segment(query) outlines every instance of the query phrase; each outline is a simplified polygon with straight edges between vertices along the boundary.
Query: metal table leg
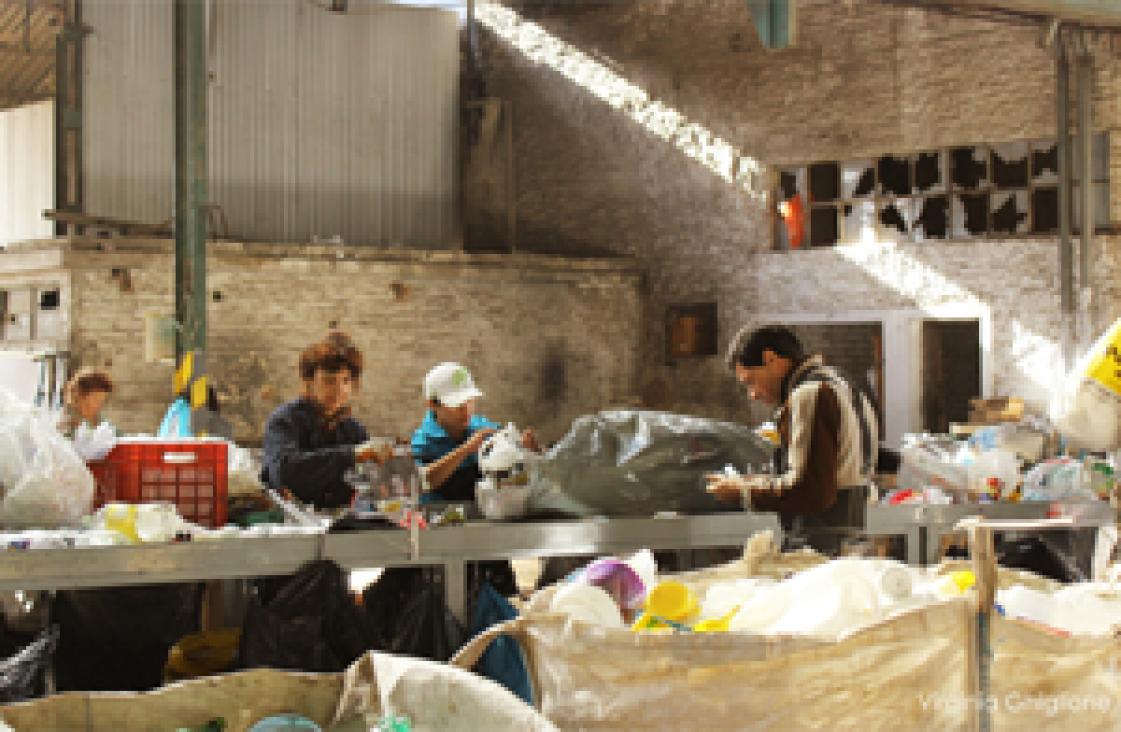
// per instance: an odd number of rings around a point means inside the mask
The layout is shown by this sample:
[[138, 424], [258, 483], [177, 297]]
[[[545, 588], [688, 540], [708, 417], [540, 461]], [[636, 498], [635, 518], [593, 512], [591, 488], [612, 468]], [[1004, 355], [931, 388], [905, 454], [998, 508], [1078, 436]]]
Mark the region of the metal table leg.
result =
[[907, 563], [912, 566], [920, 566], [922, 562], [922, 533], [923, 527], [917, 524], [912, 524], [907, 527], [905, 535]]
[[924, 560], [925, 564], [930, 565], [936, 564], [940, 558], [942, 539], [946, 532], [942, 525], [935, 524], [925, 527], [926, 537], [925, 545], [926, 549]]
[[466, 596], [465, 565], [463, 560], [453, 558], [445, 559], [444, 568], [444, 589], [446, 606], [463, 626], [468, 627], [468, 612]]

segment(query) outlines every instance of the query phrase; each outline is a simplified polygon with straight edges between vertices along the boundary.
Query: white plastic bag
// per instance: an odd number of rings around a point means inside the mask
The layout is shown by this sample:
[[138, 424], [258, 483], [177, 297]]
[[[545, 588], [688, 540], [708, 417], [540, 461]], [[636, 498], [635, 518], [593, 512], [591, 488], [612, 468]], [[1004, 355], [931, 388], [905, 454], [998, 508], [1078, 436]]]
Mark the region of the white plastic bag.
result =
[[1121, 320], [1117, 320], [1087, 354], [1081, 358], [1072, 372], [1068, 374], [1055, 394], [1050, 407], [1050, 417], [1075, 447], [1093, 450], [1108, 450], [1121, 446]]
[[27, 469], [34, 454], [35, 448], [30, 436], [30, 426], [33, 416], [31, 405], [23, 402], [7, 389], [0, 388], [0, 499], [6, 490], [13, 488]]
[[116, 430], [107, 422], [103, 422], [96, 428], [91, 428], [85, 423], [78, 426], [74, 433], [72, 440], [75, 451], [86, 462], [103, 460], [117, 444]]
[[235, 496], [251, 495], [263, 492], [263, 487], [259, 479], [260, 467], [253, 458], [249, 450], [229, 442], [228, 447], [228, 495]]
[[95, 482], [92, 475], [69, 441], [65, 438], [46, 419], [32, 418], [24, 422], [19, 440], [26, 437], [34, 447], [32, 456], [21, 476], [7, 491], [0, 506], [0, 523], [9, 527], [32, 527], [49, 528], [79, 524], [81, 519], [91, 512], [95, 489]]

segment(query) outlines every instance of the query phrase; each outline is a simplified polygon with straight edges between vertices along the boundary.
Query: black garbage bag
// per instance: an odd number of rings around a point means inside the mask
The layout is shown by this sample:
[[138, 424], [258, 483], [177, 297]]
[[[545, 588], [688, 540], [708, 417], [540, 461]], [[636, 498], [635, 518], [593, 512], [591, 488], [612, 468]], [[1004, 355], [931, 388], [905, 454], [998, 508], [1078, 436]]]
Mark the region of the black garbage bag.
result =
[[376, 638], [380, 648], [391, 649], [396, 630], [413, 598], [419, 595], [426, 585], [434, 581], [433, 570], [423, 568], [403, 567], [393, 567], [385, 569], [377, 581], [367, 586], [363, 592], [362, 600], [370, 630]]
[[[1085, 581], [1085, 577], [1074, 560], [1057, 547], [1053, 537], [1030, 537], [1016, 540], [999, 539], [993, 543], [999, 566], [1010, 569], [1023, 570], [1064, 583], [1071, 583]], [[964, 548], [952, 547], [947, 552], [947, 557], [968, 558], [968, 553]]]
[[60, 635], [54, 663], [55, 680], [59, 691], [146, 691], [160, 686], [169, 650], [184, 636], [197, 631], [200, 608], [205, 585], [200, 582], [97, 589], [58, 591], [51, 608], [52, 623], [58, 627]]
[[388, 650], [393, 653], [424, 658], [442, 663], [448, 661], [464, 643], [467, 639], [465, 630], [448, 609], [444, 601], [442, 584], [429, 581], [420, 588], [403, 608], [395, 628]]
[[59, 639], [58, 627], [51, 627], [41, 632], [33, 641], [20, 651], [0, 661], [0, 705], [29, 700], [41, 696], [43, 692], [42, 677], [45, 670], [50, 664]]
[[284, 582], [270, 599], [263, 600], [257, 595], [251, 596], [248, 601], [238, 655], [241, 669], [265, 667], [316, 672], [341, 672], [367, 651], [380, 649], [368, 627], [366, 616], [357, 606], [349, 591], [345, 572], [334, 561], [321, 560], [308, 563]]

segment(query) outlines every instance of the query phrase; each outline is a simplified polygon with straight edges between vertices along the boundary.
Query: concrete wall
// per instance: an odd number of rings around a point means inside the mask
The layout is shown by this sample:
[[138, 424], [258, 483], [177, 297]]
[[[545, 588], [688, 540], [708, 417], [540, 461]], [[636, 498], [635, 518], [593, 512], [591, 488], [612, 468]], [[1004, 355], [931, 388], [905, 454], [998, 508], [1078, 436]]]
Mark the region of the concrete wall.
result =
[[[733, 166], [752, 160], [772, 166], [1055, 136], [1053, 59], [1038, 44], [1039, 26], [886, 6], [881, 3], [810, 0], [800, 3], [797, 47], [779, 52], [762, 50], [743, 0], [667, 0], [559, 8], [527, 3], [480, 10], [486, 94], [514, 102], [519, 249], [532, 251], [618, 253], [637, 258], [649, 271], [640, 362], [642, 383], [660, 382], [674, 409], [733, 419], [757, 418], [716, 358], [668, 364], [664, 357], [664, 310], [681, 302], [719, 302], [722, 348], [742, 324], [760, 317], [874, 311], [909, 312], [908, 319], [936, 309], [957, 308], [962, 317], [985, 317], [992, 334], [988, 378], [995, 394], [1022, 394], [1041, 407], [1052, 382], [1058, 332], [1057, 243], [1049, 237], [770, 253], [772, 216], [768, 205], [690, 149], [717, 139], [732, 149]], [[1121, 216], [1121, 69], [1115, 40], [1104, 44], [1095, 69], [1095, 129], [1111, 131], [1114, 221]], [[1097, 262], [1102, 289], [1100, 329], [1117, 315], [1116, 238], [1102, 237]], [[667, 134], [642, 120], [664, 118], [666, 108], [697, 126]], [[902, 356], [885, 364], [889, 370], [911, 366]], [[628, 84], [642, 91], [620, 102]], [[494, 216], [505, 216], [502, 200], [495, 200]], [[887, 381], [903, 385], [906, 377], [896, 372]], [[905, 354], [907, 339], [894, 339]], [[893, 407], [909, 397], [904, 388]]]
[[[300, 394], [296, 367], [299, 351], [334, 326], [350, 331], [366, 355], [366, 373], [355, 401], [356, 416], [376, 434], [408, 437], [419, 422], [424, 409], [421, 386], [425, 372], [440, 361], [458, 360], [472, 370], [486, 397], [479, 402], [480, 411], [497, 420], [537, 427], [547, 441], [561, 437], [576, 417], [634, 397], [640, 280], [632, 263], [586, 261], [529, 255], [514, 257], [374, 250], [362, 247], [337, 248], [220, 244], [209, 247], [208, 355], [224, 415], [234, 423], [239, 441], [255, 443], [272, 408]], [[118, 386], [105, 414], [127, 431], [155, 432], [171, 396], [172, 365], [143, 361], [143, 313], [172, 311], [172, 259], [170, 242], [115, 242], [113, 251], [100, 251], [95, 240], [35, 244], [3, 255], [0, 284], [15, 278], [20, 262], [54, 256], [57, 276], [69, 274], [70, 344], [77, 365], [105, 367]]]

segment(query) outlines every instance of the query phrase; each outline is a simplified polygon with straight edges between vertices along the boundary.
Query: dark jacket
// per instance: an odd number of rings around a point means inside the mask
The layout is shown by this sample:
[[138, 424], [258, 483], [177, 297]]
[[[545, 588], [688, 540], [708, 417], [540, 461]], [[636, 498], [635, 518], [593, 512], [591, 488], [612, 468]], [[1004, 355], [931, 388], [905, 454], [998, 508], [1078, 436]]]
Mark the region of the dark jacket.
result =
[[278, 408], [270, 417], [265, 427], [262, 482], [275, 489], [285, 488], [303, 502], [313, 504], [319, 508], [333, 508], [349, 505], [353, 491], [343, 475], [355, 465], [353, 448], [369, 439], [366, 429], [352, 417], [346, 417], [330, 427], [326, 427], [313, 402], [304, 396]]

